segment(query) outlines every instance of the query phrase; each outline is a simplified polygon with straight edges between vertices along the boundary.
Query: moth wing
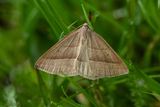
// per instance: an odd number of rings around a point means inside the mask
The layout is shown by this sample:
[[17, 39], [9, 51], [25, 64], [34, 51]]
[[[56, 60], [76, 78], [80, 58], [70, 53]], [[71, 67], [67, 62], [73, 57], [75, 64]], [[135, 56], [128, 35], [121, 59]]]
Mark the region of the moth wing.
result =
[[62, 74], [58, 71], [62, 71], [69, 76], [73, 76], [78, 74], [77, 73], [75, 69], [75, 64], [76, 58], [80, 52], [76, 50], [79, 50], [80, 43], [80, 39], [79, 30], [74, 30], [76, 31], [73, 31], [60, 40], [60, 41], [53, 46], [45, 53], [38, 59], [35, 65], [35, 68], [39, 69], [52, 74], [56, 74], [60, 75]]
[[105, 77], [111, 77], [120, 75], [127, 74], [129, 71], [126, 65], [116, 53], [110, 46], [101, 36], [96, 33], [92, 31], [91, 32], [87, 34], [91, 36], [90, 37], [88, 40], [88, 53], [89, 61], [90, 71], [88, 71], [92, 73], [93, 74], [89, 75], [90, 78], [95, 79]]

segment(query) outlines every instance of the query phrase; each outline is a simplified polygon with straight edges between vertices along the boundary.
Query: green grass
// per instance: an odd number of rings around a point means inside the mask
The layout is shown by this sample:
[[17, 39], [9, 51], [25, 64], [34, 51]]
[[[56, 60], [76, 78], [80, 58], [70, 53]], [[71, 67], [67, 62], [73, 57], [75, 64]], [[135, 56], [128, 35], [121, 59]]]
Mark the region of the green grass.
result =
[[[160, 29], [160, 0], [100, 0], [102, 1], [94, 0], [36, 0], [2, 0], [0, 3], [0, 96], [0, 106], [9, 107], [7, 106], [20, 107], [45, 107], [43, 106], [52, 107], [56, 106], [63, 107], [108, 107], [155, 107], [160, 106]], [[88, 23], [92, 29], [103, 37], [125, 62], [129, 69], [129, 74], [124, 75], [111, 78], [102, 78], [97, 81], [92, 81], [79, 76], [71, 77], [61, 77], [57, 75], [52, 75], [35, 69], [34, 64], [38, 58], [65, 35], [75, 29], [72, 27], [78, 27], [84, 23]], [[87, 17], [89, 12], [93, 14], [91, 24]]]

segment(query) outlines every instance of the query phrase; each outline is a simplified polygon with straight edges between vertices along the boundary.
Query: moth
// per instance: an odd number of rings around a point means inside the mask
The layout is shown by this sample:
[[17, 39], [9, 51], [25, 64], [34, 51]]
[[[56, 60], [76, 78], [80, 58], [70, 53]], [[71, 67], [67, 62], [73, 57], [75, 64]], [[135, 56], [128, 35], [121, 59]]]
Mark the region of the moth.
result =
[[60, 71], [63, 71], [66, 75], [70, 76], [74, 76], [79, 75], [84, 77], [85, 78], [94, 80], [97, 79], [105, 77], [112, 77], [120, 75], [127, 74], [129, 71], [126, 65], [116, 53], [103, 38], [92, 30], [89, 29], [89, 25], [85, 22], [82, 27], [73, 31], [64, 37], [58, 42], [53, 46], [36, 61], [35, 68], [52, 74], [57, 74], [61, 76], [63, 76]]

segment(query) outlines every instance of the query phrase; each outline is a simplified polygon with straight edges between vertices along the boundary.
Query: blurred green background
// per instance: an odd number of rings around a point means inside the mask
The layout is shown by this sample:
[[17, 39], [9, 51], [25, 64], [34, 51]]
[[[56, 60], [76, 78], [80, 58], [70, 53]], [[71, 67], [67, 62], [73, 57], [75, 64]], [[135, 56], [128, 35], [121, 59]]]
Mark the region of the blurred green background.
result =
[[[48, 106], [52, 107], [56, 106], [63, 107], [84, 107], [82, 106], [91, 107], [143, 107], [160, 107], [160, 29], [160, 0], [84, 0], [0, 0], [0, 107], [41, 107]], [[34, 69], [34, 65], [37, 59], [52, 46], [61, 39], [63, 30], [66, 35], [74, 29], [72, 28], [68, 30], [67, 27], [74, 22], [77, 21], [72, 27], [77, 27], [87, 22], [81, 5], [82, 3], [87, 14], [90, 12], [92, 13], [92, 22], [95, 33], [96, 32], [102, 36], [125, 62], [129, 69], [129, 74], [110, 78], [103, 78], [98, 81], [92, 81], [79, 76], [73, 77], [63, 77], [48, 74], [42, 71], [37, 71]]]

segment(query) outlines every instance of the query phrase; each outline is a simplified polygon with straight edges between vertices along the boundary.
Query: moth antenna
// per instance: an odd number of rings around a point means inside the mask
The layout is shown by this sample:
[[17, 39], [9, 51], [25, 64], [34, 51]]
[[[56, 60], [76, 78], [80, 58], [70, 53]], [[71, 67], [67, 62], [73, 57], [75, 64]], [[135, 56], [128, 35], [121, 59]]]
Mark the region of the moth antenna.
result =
[[90, 11], [88, 16], [89, 20], [91, 23], [92, 25], [91, 18], [92, 20], [92, 15], [91, 11]]
[[72, 26], [69, 25], [69, 24], [62, 20], [69, 28], [71, 28], [78, 29], [76, 27]]
[[77, 29], [83, 26], [84, 25], [81, 25], [77, 27]]
[[63, 20], [62, 20], [68, 27], [70, 25], [67, 23]]

